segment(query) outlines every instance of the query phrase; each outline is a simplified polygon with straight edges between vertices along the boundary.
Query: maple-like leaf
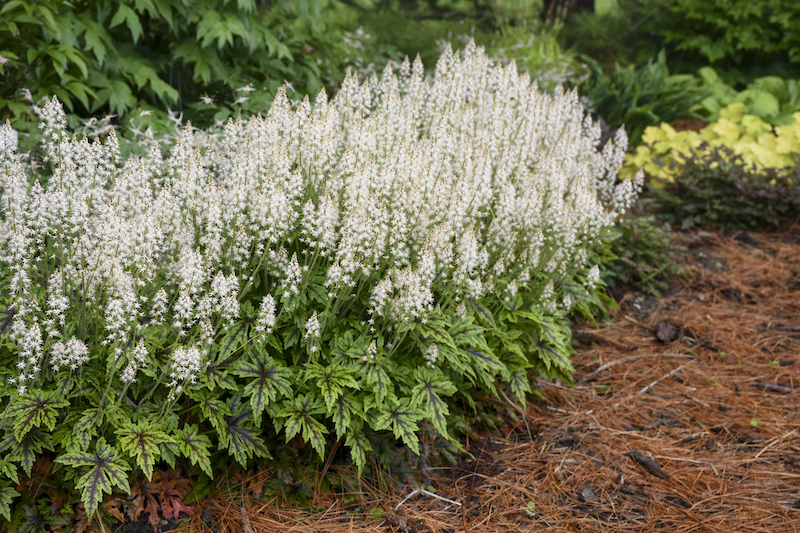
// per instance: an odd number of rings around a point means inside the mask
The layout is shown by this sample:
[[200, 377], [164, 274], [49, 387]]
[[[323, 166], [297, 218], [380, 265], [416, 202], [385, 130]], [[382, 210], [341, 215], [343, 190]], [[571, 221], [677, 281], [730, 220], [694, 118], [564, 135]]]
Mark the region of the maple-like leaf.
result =
[[161, 430], [153, 422], [145, 421], [136, 424], [127, 423], [116, 431], [119, 441], [119, 448], [123, 453], [127, 453], [136, 460], [137, 465], [141, 468], [148, 480], [152, 479], [155, 463], [160, 455], [159, 443], [174, 443], [174, 440]]
[[211, 446], [211, 442], [208, 436], [199, 433], [199, 427], [195, 424], [190, 425], [185, 425], [174, 433], [177, 440], [181, 454], [190, 460], [193, 465], [198, 465], [205, 474], [213, 479], [213, 473], [211, 467], [209, 450]]
[[306, 379], [315, 379], [315, 383], [320, 390], [323, 399], [329, 412], [332, 410], [337, 400], [343, 393], [346, 387], [358, 390], [360, 387], [353, 377], [353, 369], [337, 364], [333, 364], [326, 366], [318, 364], [308, 364], [306, 371]]
[[405, 397], [398, 400], [396, 397], [390, 396], [379, 409], [380, 413], [373, 427], [378, 431], [387, 429], [391, 429], [395, 437], [402, 440], [414, 453], [418, 455], [420, 443], [417, 434], [419, 427], [417, 422], [424, 417], [424, 413], [420, 408], [413, 405], [410, 398]]
[[291, 387], [292, 373], [290, 369], [277, 363], [274, 359], [267, 355], [263, 348], [259, 347], [251, 352], [249, 360], [244, 358], [232, 369], [232, 373], [243, 378], [254, 378], [245, 386], [244, 395], [249, 398], [255, 424], [260, 427], [262, 414], [268, 404], [274, 401], [280, 396], [291, 396]]
[[280, 418], [285, 418], [284, 427], [287, 442], [300, 432], [304, 441], [311, 444], [321, 457], [324, 457], [325, 445], [325, 439], [324, 435], [328, 433], [328, 429], [313, 416], [325, 413], [325, 408], [320, 398], [316, 397], [312, 394], [298, 396], [287, 402], [277, 414]]
[[413, 404], [422, 407], [424, 411], [425, 418], [429, 420], [442, 437], [448, 438], [446, 418], [449, 414], [449, 409], [440, 395], [450, 396], [456, 392], [456, 387], [444, 375], [441, 370], [427, 367], [419, 367], [413, 371], [416, 383], [411, 393]]
[[16, 491], [10, 483], [6, 481], [0, 481], [0, 516], [3, 516], [9, 523], [11, 519], [11, 505], [15, 497], [20, 495], [20, 493]]
[[34, 390], [19, 397], [14, 403], [10, 411], [14, 416], [14, 435], [18, 442], [22, 441], [26, 434], [33, 428], [39, 428], [43, 425], [50, 431], [54, 430], [58, 408], [69, 407], [69, 401], [58, 396], [55, 391], [48, 391]]
[[271, 456], [263, 440], [259, 435], [260, 431], [253, 427], [251, 413], [241, 401], [242, 397], [238, 395], [228, 400], [228, 408], [232, 415], [225, 418], [224, 437], [224, 445], [228, 447], [228, 451], [242, 467], [246, 467], [248, 460], [254, 457], [270, 458]]
[[74, 467], [90, 467], [89, 471], [79, 478], [76, 484], [76, 488], [82, 491], [81, 498], [86, 510], [87, 516], [91, 517], [97, 509], [103, 498], [103, 493], [110, 493], [115, 486], [127, 494], [131, 492], [126, 472], [131, 468], [125, 461], [118, 457], [114, 448], [107, 444], [105, 438], [101, 437], [97, 441], [95, 452], [74, 451], [68, 452], [56, 458], [55, 462]]

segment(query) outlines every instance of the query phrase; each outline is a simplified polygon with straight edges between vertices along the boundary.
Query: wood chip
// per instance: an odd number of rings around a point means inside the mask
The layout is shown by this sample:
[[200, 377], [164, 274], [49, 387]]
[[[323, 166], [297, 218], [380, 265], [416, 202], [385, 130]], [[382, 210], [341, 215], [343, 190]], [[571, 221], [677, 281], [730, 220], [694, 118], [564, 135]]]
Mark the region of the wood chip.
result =
[[635, 450], [631, 450], [626, 453], [630, 458], [634, 460], [642, 466], [653, 475], [662, 479], [668, 479], [671, 477], [663, 471], [657, 461], [646, 456]]

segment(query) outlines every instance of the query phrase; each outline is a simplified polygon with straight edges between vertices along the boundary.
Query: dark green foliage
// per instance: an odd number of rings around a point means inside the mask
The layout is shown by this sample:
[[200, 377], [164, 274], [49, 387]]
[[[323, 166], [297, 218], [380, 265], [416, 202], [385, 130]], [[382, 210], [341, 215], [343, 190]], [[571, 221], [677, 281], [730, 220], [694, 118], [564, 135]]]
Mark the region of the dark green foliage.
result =
[[[315, 93], [323, 87], [337, 40], [319, 18], [321, 4], [318, 0], [263, 2], [252, 0], [75, 0], [9, 0], [0, 10], [0, 54], [5, 62], [0, 68], [4, 82], [0, 86], [0, 117], [22, 118], [26, 111], [21, 90], [30, 90], [34, 101], [55, 93], [69, 110], [79, 114], [100, 113], [126, 114], [138, 107], [166, 111], [168, 106], [197, 123], [227, 118], [233, 111], [228, 106], [241, 97], [249, 97], [235, 107], [235, 111], [262, 111], [278, 87], [288, 80], [300, 94]], [[217, 102], [211, 105], [201, 103], [203, 94]], [[249, 85], [255, 90], [249, 94], [236, 90]]]
[[686, 52], [684, 59], [693, 70], [700, 66], [697, 58], [701, 57], [738, 82], [755, 76], [779, 73], [796, 77], [800, 74], [800, 2], [793, 0], [640, 0], [640, 13], [654, 12], [651, 28], [673, 44], [678, 52]]
[[778, 225], [781, 217], [795, 218], [800, 216], [800, 171], [780, 172], [773, 169], [757, 169], [746, 164], [741, 157], [724, 147], [716, 147], [700, 156], [693, 149], [690, 154], [672, 163], [670, 173], [676, 177], [674, 182], [663, 182], [663, 188], [653, 188], [653, 195], [659, 205], [660, 216], [685, 228], [700, 225], [719, 227], [725, 229], [755, 229]]
[[624, 65], [644, 63], [656, 55], [663, 46], [663, 39], [652, 31], [649, 26], [656, 12], [644, 12], [641, 7], [640, 0], [617, 0], [618, 9], [613, 9], [605, 13], [598, 14], [588, 10], [570, 13], [560, 34], [565, 44], [579, 53], [587, 55], [596, 60], [606, 72], [611, 72], [616, 63]]
[[669, 226], [660, 221], [652, 214], [634, 212], [625, 216], [611, 232], [609, 244], [609, 257], [604, 261], [602, 276], [607, 285], [612, 292], [625, 288], [633, 288], [660, 297], [668, 288], [667, 279], [684, 274], [683, 267], [671, 259], [671, 252], [675, 250], [671, 243], [671, 232]]
[[691, 109], [707, 95], [699, 89], [699, 83], [691, 77], [679, 76], [670, 76], [666, 61], [666, 55], [662, 50], [656, 59], [637, 69], [632, 66], [623, 68], [618, 65], [610, 78], [604, 74], [598, 63], [590, 58], [584, 58], [590, 71], [590, 78], [580, 88], [581, 94], [590, 100], [595, 114], [605, 120], [612, 130], [624, 126], [632, 146], [637, 146], [646, 127], [677, 119], [695, 117]]

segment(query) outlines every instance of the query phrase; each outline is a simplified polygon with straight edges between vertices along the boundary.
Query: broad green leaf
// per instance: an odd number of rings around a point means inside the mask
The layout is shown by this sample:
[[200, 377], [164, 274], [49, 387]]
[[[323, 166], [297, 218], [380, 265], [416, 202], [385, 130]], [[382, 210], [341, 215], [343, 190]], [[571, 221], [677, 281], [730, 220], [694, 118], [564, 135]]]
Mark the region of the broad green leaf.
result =
[[282, 408], [278, 411], [277, 416], [285, 418], [284, 427], [287, 442], [299, 433], [304, 441], [312, 445], [320, 457], [324, 457], [325, 443], [324, 435], [328, 433], [328, 429], [313, 416], [325, 413], [325, 408], [320, 399], [312, 394], [298, 395], [298, 396], [286, 402]]
[[370, 442], [360, 429], [348, 434], [345, 439], [345, 445], [349, 448], [352, 462], [357, 468], [360, 473], [362, 471], [366, 463], [366, 454], [373, 449]]
[[240, 397], [237, 396], [228, 400], [228, 408], [234, 414], [225, 418], [224, 439], [220, 438], [220, 444], [227, 447], [229, 452], [242, 467], [246, 467], [249, 459], [256, 457], [271, 458], [270, 454], [264, 442], [259, 436], [259, 432], [250, 424], [251, 413], [245, 409]]
[[82, 491], [81, 499], [85, 506], [87, 516], [91, 518], [103, 499], [103, 493], [111, 493], [114, 485], [126, 494], [131, 493], [126, 472], [131, 467], [117, 456], [116, 452], [111, 446], [107, 444], [104, 438], [100, 437], [97, 442], [96, 451], [92, 453], [80, 451], [68, 452], [56, 458], [55, 462], [74, 467], [90, 467], [89, 471], [78, 479], [75, 487]]
[[227, 329], [225, 334], [219, 343], [218, 361], [223, 361], [227, 359], [230, 354], [246, 343], [250, 337], [250, 333], [251, 327], [247, 320], [240, 320], [231, 327]]
[[0, 459], [0, 474], [6, 478], [12, 481], [16, 484], [19, 484], [18, 472], [16, 464], [12, 462], [10, 457], [7, 456]]
[[444, 376], [440, 370], [427, 367], [419, 367], [414, 370], [414, 376], [417, 383], [411, 392], [412, 405], [424, 408], [425, 418], [429, 420], [442, 437], [448, 438], [446, 418], [449, 414], [449, 409], [439, 395], [452, 396], [457, 390], [454, 384]]
[[112, 19], [109, 28], [113, 28], [123, 23], [124, 22], [130, 31], [135, 44], [144, 32], [138, 16], [128, 5], [120, 2], [118, 10]]
[[175, 432], [175, 437], [178, 443], [181, 454], [185, 457], [190, 460], [193, 465], [198, 465], [205, 474], [213, 479], [213, 474], [210, 461], [210, 452], [211, 442], [207, 435], [199, 434], [199, 427], [195, 424], [190, 424], [183, 427]]
[[212, 398], [210, 394], [206, 391], [201, 391], [192, 390], [189, 394], [190, 398], [199, 405], [202, 414], [205, 419], [210, 422], [221, 438], [224, 438], [225, 417], [231, 415], [230, 410], [226, 404], [219, 400]]
[[236, 366], [232, 369], [232, 373], [242, 378], [254, 378], [245, 386], [244, 394], [249, 400], [253, 413], [253, 417], [257, 427], [261, 426], [261, 415], [268, 404], [275, 401], [278, 397], [291, 395], [292, 372], [287, 367], [280, 365], [266, 353], [262, 346], [252, 350], [248, 359], [241, 358]]
[[399, 399], [390, 396], [385, 403], [390, 405], [379, 406], [379, 415], [373, 428], [378, 431], [382, 430], [391, 429], [396, 439], [402, 440], [404, 444], [410, 448], [415, 454], [419, 455], [419, 439], [417, 435], [419, 428], [417, 422], [423, 418], [424, 414], [420, 408], [413, 406], [410, 398], [403, 398]]
[[18, 397], [10, 411], [14, 416], [14, 437], [21, 442], [25, 435], [34, 428], [46, 427], [50, 431], [54, 430], [58, 409], [70, 406], [68, 400], [58, 397], [54, 391], [43, 391], [37, 390], [28, 392], [24, 395]]
[[352, 431], [354, 423], [361, 425], [359, 420], [354, 421], [353, 416], [363, 418], [363, 411], [357, 401], [349, 395], [340, 395], [330, 415], [334, 423], [337, 439], [340, 439], [348, 430]]
[[358, 390], [360, 387], [353, 377], [353, 369], [337, 364], [332, 364], [326, 367], [319, 364], [308, 364], [306, 371], [306, 380], [314, 378], [316, 386], [320, 389], [322, 396], [329, 413], [331, 411], [337, 400], [344, 391], [346, 387]]
[[33, 464], [38, 456], [45, 450], [53, 451], [53, 442], [51, 433], [44, 433], [35, 427], [21, 441], [17, 441], [12, 432], [6, 432], [0, 442], [0, 450], [2, 450], [10, 457], [14, 460], [18, 459], [23, 471], [30, 478]]
[[447, 346], [453, 349], [458, 349], [448, 330], [449, 326], [448, 322], [444, 318], [438, 317], [430, 317], [425, 323], [420, 325], [419, 328], [421, 339], [424, 343], [437, 343], [441, 349], [442, 346]]
[[93, 439], [97, 434], [97, 427], [103, 423], [104, 418], [102, 412], [98, 413], [98, 409], [94, 408], [85, 410], [80, 418], [72, 428], [72, 434], [73, 442], [77, 444], [81, 450], [87, 450]]
[[379, 361], [377, 359], [374, 361], [366, 362], [363, 367], [364, 378], [367, 384], [371, 386], [378, 402], [379, 403], [383, 402], [386, 397], [394, 392], [394, 385], [388, 375], [384, 367], [388, 367], [390, 373], [393, 365], [389, 360]]
[[531, 392], [531, 386], [526, 371], [523, 370], [512, 373], [510, 381], [512, 390], [518, 400], [522, 406], [526, 405], [526, 393]]
[[152, 479], [155, 463], [160, 455], [159, 444], [175, 442], [153, 422], [142, 422], [137, 424], [127, 423], [116, 431], [119, 449], [135, 459], [137, 464], [142, 470], [148, 480]]
[[0, 516], [4, 517], [8, 523], [11, 521], [11, 517], [12, 503], [14, 498], [20, 495], [7, 481], [0, 481]]

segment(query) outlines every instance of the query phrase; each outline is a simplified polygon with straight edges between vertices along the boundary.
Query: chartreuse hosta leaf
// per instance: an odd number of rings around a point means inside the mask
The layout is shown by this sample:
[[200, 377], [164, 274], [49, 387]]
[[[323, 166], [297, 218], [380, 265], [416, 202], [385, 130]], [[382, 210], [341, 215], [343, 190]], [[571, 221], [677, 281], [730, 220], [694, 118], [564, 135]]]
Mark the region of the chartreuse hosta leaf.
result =
[[328, 432], [327, 428], [314, 417], [325, 413], [325, 408], [322, 399], [311, 394], [302, 394], [285, 402], [281, 409], [277, 412], [277, 416], [285, 419], [284, 428], [287, 442], [299, 433], [305, 442], [311, 444], [320, 456], [324, 456], [325, 446], [325, 436]]
[[87, 516], [91, 517], [97, 509], [103, 498], [103, 493], [110, 493], [115, 486], [127, 495], [131, 492], [126, 472], [131, 468], [124, 460], [118, 457], [114, 448], [108, 444], [104, 438], [100, 437], [96, 444], [96, 451], [92, 453], [81, 451], [70, 451], [56, 458], [55, 462], [77, 468], [82, 467], [90, 467], [89, 471], [79, 478], [76, 484], [76, 488], [82, 491], [81, 499], [85, 506]]
[[327, 409], [330, 412], [338, 399], [343, 393], [346, 387], [358, 390], [360, 387], [353, 377], [353, 369], [342, 365], [334, 364], [329, 365], [326, 367], [316, 363], [307, 365], [306, 374], [306, 380], [310, 379], [314, 379], [317, 386], [319, 388]]
[[241, 358], [238, 364], [232, 369], [232, 373], [243, 378], [253, 378], [247, 385], [244, 391], [244, 395], [249, 398], [251, 408], [256, 426], [260, 427], [262, 414], [267, 405], [282, 396], [290, 396], [292, 392], [290, 386], [293, 376], [291, 370], [277, 362], [266, 353], [263, 347], [258, 347], [250, 352], [250, 358]]
[[54, 430], [58, 409], [70, 406], [68, 400], [61, 398], [53, 391], [32, 390], [17, 398], [11, 411], [14, 416], [14, 437], [20, 442], [29, 431], [34, 428], [46, 427], [50, 431]]
[[430, 421], [442, 437], [448, 438], [446, 418], [450, 411], [440, 395], [450, 396], [456, 392], [456, 386], [437, 368], [419, 367], [413, 371], [417, 383], [411, 392], [413, 406], [422, 408], [426, 419]]
[[127, 423], [116, 431], [119, 440], [118, 445], [121, 452], [126, 453], [135, 459], [137, 464], [149, 481], [152, 477], [155, 463], [161, 455], [159, 445], [163, 443], [174, 443], [173, 439], [168, 435], [156, 424], [150, 421], [145, 421], [137, 424]]
[[213, 479], [213, 473], [211, 469], [210, 456], [209, 450], [211, 446], [211, 442], [208, 436], [199, 434], [199, 427], [195, 424], [185, 425], [181, 428], [175, 431], [175, 438], [179, 446], [180, 453], [185, 457], [190, 460], [193, 465], [198, 465], [205, 474]]
[[10, 522], [11, 518], [11, 505], [15, 497], [20, 495], [8, 481], [0, 481], [0, 515]]
[[425, 417], [422, 409], [414, 405], [411, 399], [406, 397], [399, 399], [391, 395], [383, 404], [379, 406], [379, 414], [373, 426], [376, 431], [391, 429], [395, 437], [402, 440], [415, 454], [419, 455], [419, 440], [417, 434], [419, 427], [417, 422]]

